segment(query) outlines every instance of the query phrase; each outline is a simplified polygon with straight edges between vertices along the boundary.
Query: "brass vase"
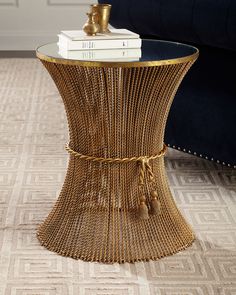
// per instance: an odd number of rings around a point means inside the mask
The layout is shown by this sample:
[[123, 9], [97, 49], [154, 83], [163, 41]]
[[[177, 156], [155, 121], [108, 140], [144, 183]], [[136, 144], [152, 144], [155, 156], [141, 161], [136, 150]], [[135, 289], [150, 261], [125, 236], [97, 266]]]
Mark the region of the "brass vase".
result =
[[97, 14], [96, 12], [89, 12], [91, 13], [87, 13], [88, 17], [88, 19], [86, 23], [84, 24], [83, 29], [85, 33], [89, 36], [94, 36], [99, 32], [100, 28], [100, 27], [95, 18]]
[[95, 21], [99, 24], [100, 28], [99, 33], [109, 33], [108, 25], [110, 16], [111, 6], [110, 4], [92, 4], [91, 7], [91, 11], [98, 14], [95, 17]]

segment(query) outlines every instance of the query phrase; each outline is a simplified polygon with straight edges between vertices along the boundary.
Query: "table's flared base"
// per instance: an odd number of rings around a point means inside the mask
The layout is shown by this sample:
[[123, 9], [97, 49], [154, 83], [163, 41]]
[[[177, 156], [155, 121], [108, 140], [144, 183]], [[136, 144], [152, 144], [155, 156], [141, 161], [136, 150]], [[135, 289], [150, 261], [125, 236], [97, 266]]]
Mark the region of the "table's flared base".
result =
[[[116, 263], [114, 262], [122, 263], [129, 262], [133, 263], [138, 261], [142, 261], [157, 260], [166, 256], [172, 255], [191, 246], [195, 239], [194, 234], [190, 232], [182, 233], [184, 232], [176, 232], [172, 228], [173, 236], [167, 235], [162, 236], [158, 236], [152, 240], [144, 239], [141, 245], [134, 244], [136, 243], [129, 240], [129, 245], [126, 250], [125, 248], [119, 252], [117, 248], [112, 254], [111, 249], [105, 249], [99, 248], [98, 244], [94, 242], [94, 248], [92, 249], [87, 246], [86, 248], [80, 246], [80, 242], [75, 248], [70, 246], [66, 243], [59, 243], [56, 241], [51, 239], [50, 235], [45, 234], [44, 230], [42, 226], [38, 232], [37, 236], [40, 242], [40, 244], [49, 250], [57, 253], [63, 256], [70, 257], [74, 259], [80, 259], [86, 261], [98, 262], [107, 263]], [[82, 244], [86, 245], [86, 240], [82, 240]], [[76, 237], [71, 237], [76, 240]], [[139, 251], [136, 249], [139, 248]], [[169, 228], [166, 230], [170, 230]]]
[[173, 255], [177, 253], [186, 249], [192, 245], [195, 239], [194, 234], [190, 240], [189, 241], [188, 243], [181, 245], [183, 246], [175, 247], [171, 252], [167, 252], [165, 253], [160, 255], [159, 253], [153, 253], [152, 255], [148, 255], [140, 258], [134, 258], [130, 260], [126, 260], [125, 256], [124, 258], [120, 257], [120, 259], [114, 260], [110, 260], [106, 258], [100, 257], [92, 257], [92, 258], [86, 255], [83, 255], [83, 253], [70, 253], [65, 250], [64, 251], [58, 247], [51, 246], [49, 245], [41, 239], [39, 232], [37, 235], [39, 241], [42, 246], [46, 248], [50, 251], [57, 253], [62, 256], [69, 257], [77, 260], [81, 260], [89, 262], [97, 262], [109, 264], [116, 263], [131, 263], [140, 262], [142, 261], [147, 262], [151, 260], [154, 261], [158, 260], [164, 257]]
[[137, 210], [125, 210], [116, 207], [96, 205], [93, 203], [78, 203], [77, 194], [71, 197], [64, 189], [52, 211], [47, 218], [41, 225], [38, 230], [38, 238], [41, 244], [48, 249], [61, 255], [83, 260], [88, 261], [94, 261], [106, 263], [118, 263], [142, 261], [155, 260], [174, 254], [190, 246], [194, 240], [194, 235], [190, 227], [177, 208], [170, 194], [161, 199], [162, 210], [160, 215], [150, 215], [149, 219], [145, 220], [140, 220], [137, 216]]

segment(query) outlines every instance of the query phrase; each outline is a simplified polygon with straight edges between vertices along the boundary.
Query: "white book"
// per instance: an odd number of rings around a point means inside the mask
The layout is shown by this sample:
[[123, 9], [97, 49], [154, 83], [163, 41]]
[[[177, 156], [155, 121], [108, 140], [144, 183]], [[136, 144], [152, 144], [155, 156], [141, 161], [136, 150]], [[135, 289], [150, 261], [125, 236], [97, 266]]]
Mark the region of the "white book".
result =
[[133, 48], [140, 48], [141, 46], [142, 41], [140, 38], [120, 39], [111, 39], [113, 40], [108, 39], [96, 40], [92, 39], [88, 40], [83, 40], [73, 41], [69, 39], [69, 38], [62, 34], [58, 34], [59, 39], [58, 46], [66, 50], [84, 50], [105, 49], [112, 49]]
[[75, 30], [65, 31], [61, 31], [61, 34], [65, 36], [71, 40], [72, 41], [96, 40], [117, 39], [136, 39], [140, 37], [139, 34], [133, 32], [126, 29], [110, 29], [110, 33], [99, 33], [95, 36], [87, 36], [83, 30]]
[[69, 51], [59, 47], [59, 51], [58, 53], [64, 58], [68, 59], [85, 60], [90, 61], [88, 60], [107, 61], [138, 61], [141, 56], [141, 49], [139, 48], [127, 49], [109, 49], [101, 50], [103, 49], [97, 50], [83, 50]]

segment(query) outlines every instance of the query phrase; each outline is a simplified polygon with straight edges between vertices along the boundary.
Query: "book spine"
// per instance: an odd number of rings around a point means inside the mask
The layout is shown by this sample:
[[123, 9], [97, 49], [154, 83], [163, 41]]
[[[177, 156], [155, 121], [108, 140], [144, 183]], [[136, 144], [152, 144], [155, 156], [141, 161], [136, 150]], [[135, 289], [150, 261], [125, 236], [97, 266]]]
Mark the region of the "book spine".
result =
[[100, 49], [104, 49], [133, 48], [140, 48], [141, 46], [141, 39], [137, 38], [137, 39], [114, 40], [104, 40], [84, 41], [75, 41], [63, 40], [59, 38], [59, 47], [63, 48], [67, 50], [87, 50]]
[[103, 40], [128, 39], [135, 39], [140, 38], [139, 34], [135, 33], [132, 32], [125, 29], [110, 29], [111, 32], [108, 34], [98, 34], [95, 36], [86, 36], [84, 32], [84, 31], [79, 30], [77, 31], [61, 31], [59, 35], [60, 37], [60, 35], [72, 41], [86, 41]]
[[72, 50], [74, 51], [61, 50], [60, 49], [58, 53], [63, 57], [66, 58], [74, 58], [80, 60], [92, 60], [97, 59], [104, 60], [102, 59], [108, 60], [113, 59], [134, 58], [140, 58], [141, 56], [141, 49], [139, 48], [134, 48], [132, 49], [122, 49], [94, 50]]

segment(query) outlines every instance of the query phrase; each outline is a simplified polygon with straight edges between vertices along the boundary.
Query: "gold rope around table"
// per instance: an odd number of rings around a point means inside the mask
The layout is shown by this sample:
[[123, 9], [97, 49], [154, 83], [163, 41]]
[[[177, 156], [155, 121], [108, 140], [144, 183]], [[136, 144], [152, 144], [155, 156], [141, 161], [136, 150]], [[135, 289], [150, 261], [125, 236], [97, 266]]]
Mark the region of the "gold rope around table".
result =
[[[149, 181], [154, 187], [156, 186], [154, 174], [150, 165], [149, 161], [154, 160], [163, 156], [166, 154], [167, 146], [164, 144], [161, 151], [154, 155], [148, 156], [144, 156], [125, 158], [108, 158], [85, 155], [74, 150], [67, 144], [65, 148], [68, 152], [75, 157], [88, 161], [104, 163], [126, 163], [135, 162], [139, 163], [139, 188], [141, 192], [140, 199], [139, 197], [140, 203], [138, 213], [140, 219], [148, 219], [149, 217], [148, 208], [146, 203], [145, 190], [145, 171], [149, 177]], [[150, 204], [151, 209], [150, 213], [155, 215], [160, 213], [160, 202], [158, 199], [158, 193], [154, 188], [150, 193], [152, 198]]]

